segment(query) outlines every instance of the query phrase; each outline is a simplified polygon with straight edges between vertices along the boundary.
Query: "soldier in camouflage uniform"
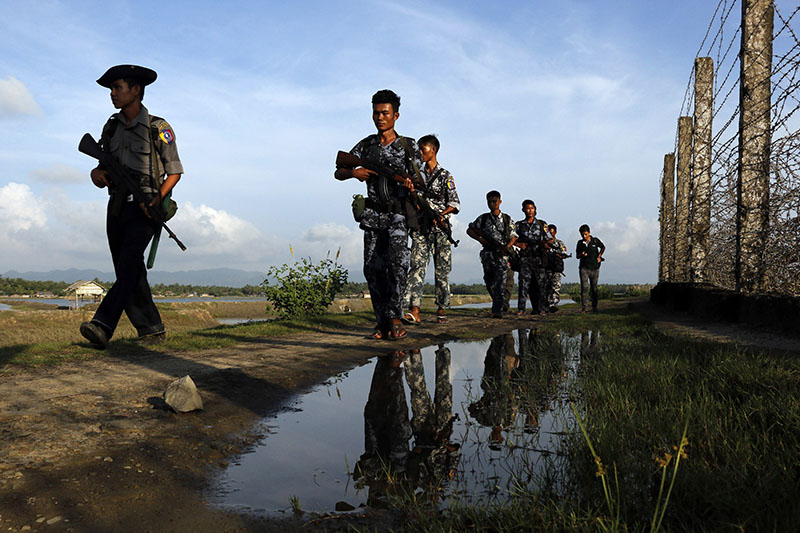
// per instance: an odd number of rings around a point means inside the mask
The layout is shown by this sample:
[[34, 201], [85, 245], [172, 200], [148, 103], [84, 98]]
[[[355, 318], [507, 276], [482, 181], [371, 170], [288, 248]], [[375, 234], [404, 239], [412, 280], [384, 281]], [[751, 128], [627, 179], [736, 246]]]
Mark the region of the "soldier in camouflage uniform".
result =
[[[94, 347], [105, 348], [112, 336], [124, 311], [137, 331], [140, 341], [144, 343], [160, 342], [165, 336], [165, 329], [152, 297], [144, 261], [144, 252], [157, 229], [145, 206], [134, 201], [133, 195], [126, 195], [116, 187], [113, 178], [101, 164], [89, 173], [93, 184], [100, 188], [108, 188], [109, 200], [106, 221], [106, 230], [116, 277], [115, 281], [90, 322], [81, 323], [80, 332]], [[183, 169], [178, 154], [174, 131], [164, 119], [150, 115], [142, 103], [145, 87], [155, 81], [157, 74], [151, 69], [134, 65], [119, 65], [109, 69], [96, 82], [110, 90], [112, 103], [120, 111], [111, 116], [104, 127], [101, 137], [102, 149], [114, 156], [138, 178], [141, 190], [150, 199], [150, 206], [159, 206], [180, 179]]]
[[442, 433], [451, 422], [452, 414], [452, 386], [449, 375], [450, 363], [450, 349], [440, 344], [436, 351], [435, 368], [435, 388], [433, 402], [427, 389], [421, 352], [417, 349], [411, 351], [409, 356], [404, 365], [406, 378], [411, 396], [411, 407], [413, 415], [411, 425], [417, 440], [434, 442], [436, 435]]
[[547, 290], [547, 294], [546, 298], [549, 312], [557, 312], [560, 299], [561, 280], [564, 269], [564, 260], [569, 256], [565, 244], [560, 240], [556, 238], [557, 232], [557, 228], [555, 224], [549, 224], [548, 231], [552, 239], [547, 249], [547, 262], [546, 266], [547, 278], [546, 284]]
[[386, 493], [386, 468], [394, 474], [405, 472], [409, 453], [409, 443], [412, 433], [409, 421], [401, 364], [406, 354], [401, 351], [396, 351], [384, 356], [378, 357], [372, 379], [367, 402], [364, 409], [364, 427], [365, 449], [355, 466], [353, 476], [360, 486], [366, 485], [370, 488], [368, 498], [372, 504], [381, 502]]
[[516, 223], [518, 236], [517, 246], [521, 248], [520, 259], [520, 268], [518, 280], [518, 287], [517, 316], [524, 315], [527, 300], [530, 295], [532, 309], [531, 314], [546, 314], [545, 292], [546, 288], [546, 273], [543, 260], [544, 246], [551, 239], [546, 230], [546, 223], [536, 218], [536, 206], [532, 200], [526, 199], [522, 204], [522, 209], [527, 218]]
[[[364, 232], [364, 271], [377, 323], [371, 338], [396, 340], [405, 336], [406, 332], [401, 323], [403, 298], [406, 286], [410, 257], [408, 245], [408, 227], [406, 217], [406, 197], [409, 190], [413, 190], [413, 183], [407, 176], [398, 181], [363, 167], [351, 168], [339, 167], [333, 176], [339, 180], [354, 178], [367, 183], [366, 207], [359, 225]], [[394, 125], [399, 116], [400, 97], [390, 90], [380, 90], [372, 96], [373, 121], [377, 129], [377, 133], [364, 138], [351, 149], [350, 153], [364, 160], [372, 161], [391, 167], [404, 176], [414, 174], [414, 163], [419, 168], [422, 163], [415, 139], [401, 137], [395, 132]]]
[[424, 173], [425, 189], [424, 196], [432, 208], [440, 214], [440, 218], [436, 220], [421, 219], [419, 229], [410, 231], [412, 244], [411, 249], [411, 265], [405, 299], [410, 311], [404, 315], [407, 322], [420, 323], [420, 308], [426, 269], [432, 254], [435, 268], [435, 301], [438, 308], [437, 315], [439, 323], [445, 321], [444, 309], [450, 307], [450, 297], [449, 274], [451, 270], [451, 245], [444, 231], [440, 228], [442, 220], [447, 220], [451, 214], [457, 214], [460, 208], [460, 203], [452, 175], [438, 163], [437, 156], [440, 146], [439, 140], [433, 135], [426, 135], [418, 140], [422, 159], [425, 164]]
[[450, 349], [440, 344], [435, 353], [435, 390], [433, 401], [426, 385], [421, 350], [412, 350], [404, 364], [406, 379], [410, 393], [410, 402], [412, 414], [411, 425], [414, 437], [414, 446], [411, 453], [408, 468], [409, 475], [422, 487], [438, 486], [449, 478], [460, 457], [460, 445], [450, 441], [453, 429], [453, 424], [457, 417], [452, 414], [452, 384], [450, 380]]
[[501, 432], [513, 424], [518, 406], [518, 400], [515, 396], [510, 379], [512, 374], [520, 363], [519, 358], [516, 354], [514, 336], [510, 332], [493, 338], [490, 342], [484, 362], [484, 371], [481, 381], [480, 387], [483, 392], [482, 397], [468, 406], [468, 412], [479, 424], [491, 428], [489, 443], [490, 448], [497, 449], [504, 440]]
[[[484, 273], [484, 280], [487, 290], [492, 298], [492, 317], [501, 319], [504, 300], [503, 292], [506, 281], [506, 272], [508, 268], [508, 262], [507, 255], [516, 241], [517, 237], [514, 224], [510, 216], [500, 211], [500, 206], [502, 202], [500, 193], [494, 189], [486, 195], [489, 212], [481, 215], [469, 226], [467, 233], [470, 237], [480, 242], [483, 246], [480, 255]], [[492, 241], [487, 240], [481, 233], [487, 235]]]

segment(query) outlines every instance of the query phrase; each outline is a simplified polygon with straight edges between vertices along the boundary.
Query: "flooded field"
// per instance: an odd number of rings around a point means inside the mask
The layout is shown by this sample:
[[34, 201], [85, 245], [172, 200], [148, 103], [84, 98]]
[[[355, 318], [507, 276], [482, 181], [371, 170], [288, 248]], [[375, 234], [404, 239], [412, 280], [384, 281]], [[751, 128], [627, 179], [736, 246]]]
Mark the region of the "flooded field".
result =
[[433, 346], [417, 351], [393, 352], [373, 358], [368, 364], [332, 378], [323, 386], [297, 399], [291, 410], [263, 422], [264, 438], [225, 471], [212, 488], [212, 500], [221, 507], [266, 514], [290, 513], [293, 507], [316, 512], [344, 511], [365, 506], [386, 506], [394, 491], [404, 491], [438, 503], [504, 501], [519, 491], [546, 489], [557, 493], [563, 480], [562, 436], [574, 428], [568, 401], [575, 393], [581, 357], [597, 341], [597, 334], [538, 336], [535, 330], [521, 329], [489, 340]]

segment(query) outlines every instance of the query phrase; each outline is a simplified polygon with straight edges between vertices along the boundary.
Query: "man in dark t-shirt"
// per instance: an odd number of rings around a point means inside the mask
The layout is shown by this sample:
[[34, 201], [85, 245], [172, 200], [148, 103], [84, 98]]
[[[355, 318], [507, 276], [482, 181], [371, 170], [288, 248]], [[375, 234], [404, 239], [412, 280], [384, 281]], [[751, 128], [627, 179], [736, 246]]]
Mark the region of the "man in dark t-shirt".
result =
[[581, 303], [582, 307], [581, 312], [587, 312], [587, 291], [591, 295], [592, 312], [597, 312], [597, 305], [598, 296], [597, 287], [600, 265], [603, 260], [602, 256], [605, 250], [605, 245], [597, 238], [591, 235], [589, 226], [584, 223], [579, 229], [582, 239], [577, 242], [576, 249], [576, 256], [579, 260], [579, 272], [581, 283]]

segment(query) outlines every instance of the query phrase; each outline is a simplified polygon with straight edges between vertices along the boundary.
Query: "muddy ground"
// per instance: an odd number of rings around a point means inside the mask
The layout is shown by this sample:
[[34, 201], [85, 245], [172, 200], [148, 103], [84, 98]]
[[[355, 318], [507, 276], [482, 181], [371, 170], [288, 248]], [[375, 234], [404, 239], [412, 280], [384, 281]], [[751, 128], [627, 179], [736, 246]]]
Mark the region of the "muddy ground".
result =
[[[338, 516], [322, 517], [310, 523], [291, 518], [281, 521], [231, 513], [205, 505], [204, 493], [210, 479], [259, 438], [254, 426], [262, 417], [279, 412], [293, 397], [334, 375], [394, 350], [421, 347], [474, 335], [478, 330], [488, 337], [550, 318], [490, 319], [484, 310], [471, 315], [451, 316], [447, 324], [436, 324], [429, 315], [421, 326], [409, 328], [409, 337], [397, 342], [367, 340], [371, 328], [303, 333], [285, 337], [255, 340], [246, 339], [231, 349], [186, 353], [155, 350], [142, 354], [117, 355], [38, 369], [10, 370], [0, 378], [0, 531], [272, 531], [337, 529], [345, 524]], [[633, 304], [615, 303], [604, 306], [633, 305], [665, 332], [788, 350], [800, 350], [798, 339], [723, 324], [699, 323], [687, 316], [668, 313], [642, 301]], [[204, 411], [179, 415], [168, 410], [161, 399], [168, 382], [188, 374], [194, 379], [204, 399]]]

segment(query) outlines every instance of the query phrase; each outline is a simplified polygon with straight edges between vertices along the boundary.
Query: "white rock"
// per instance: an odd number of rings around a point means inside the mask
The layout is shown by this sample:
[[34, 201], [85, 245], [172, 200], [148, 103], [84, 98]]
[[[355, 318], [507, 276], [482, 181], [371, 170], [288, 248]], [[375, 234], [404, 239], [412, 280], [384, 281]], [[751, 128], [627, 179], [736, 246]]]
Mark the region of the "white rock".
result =
[[164, 400], [171, 408], [178, 412], [188, 412], [199, 409], [203, 409], [203, 405], [202, 400], [191, 377], [187, 375], [169, 384], [164, 394]]

